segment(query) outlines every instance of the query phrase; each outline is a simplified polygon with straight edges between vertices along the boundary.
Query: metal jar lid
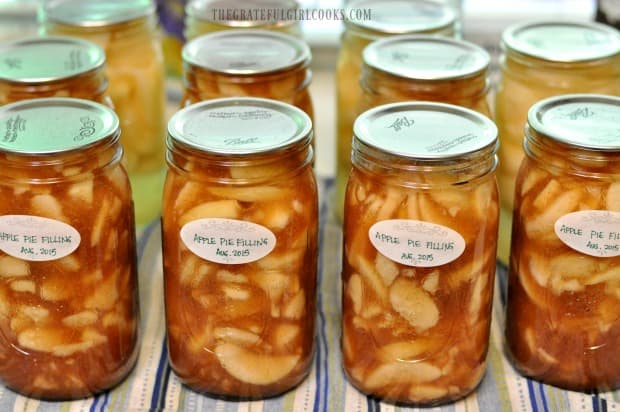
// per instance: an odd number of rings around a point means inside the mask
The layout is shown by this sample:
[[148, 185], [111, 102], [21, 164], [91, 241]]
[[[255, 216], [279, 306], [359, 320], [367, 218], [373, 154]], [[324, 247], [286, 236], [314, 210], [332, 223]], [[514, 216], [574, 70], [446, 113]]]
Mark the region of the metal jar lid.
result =
[[592, 94], [570, 94], [551, 97], [540, 101], [531, 107], [528, 113], [528, 127], [534, 131], [558, 142], [579, 148], [603, 151], [620, 151], [620, 97]]
[[88, 147], [102, 140], [109, 138], [116, 140], [119, 135], [119, 121], [117, 115], [109, 108], [98, 103], [87, 100], [71, 98], [42, 98], [38, 99], [24, 100], [0, 107], [0, 152], [27, 155], [44, 155], [70, 152]]
[[182, 54], [183, 61], [190, 64], [210, 71], [227, 74], [249, 75], [272, 72], [309, 64], [311, 57], [310, 49], [305, 42], [293, 36], [266, 30], [237, 29], [216, 32], [200, 36], [190, 41], [183, 47]]
[[247, 155], [282, 151], [298, 144], [302, 141], [309, 143], [312, 136], [312, 123], [308, 115], [301, 110], [291, 105], [270, 99], [235, 97], [209, 100], [191, 105], [175, 113], [168, 123], [168, 147], [177, 142], [204, 152], [219, 155]]
[[44, 10], [45, 15], [45, 19], [54, 22], [73, 26], [84, 27], [101, 27], [134, 20], [148, 16], [153, 15], [156, 10], [155, 4], [150, 0], [99, 0], [95, 1], [75, 0], [52, 0], [47, 3]]
[[524, 55], [549, 61], [562, 63], [583, 62], [607, 58], [620, 53], [620, 35], [617, 30], [602, 24], [590, 22], [555, 21], [533, 21], [513, 25], [507, 28], [502, 35], [502, 47], [507, 50], [513, 51]]
[[361, 114], [354, 123], [354, 139], [369, 147], [391, 155], [418, 160], [442, 160], [457, 159], [497, 145], [497, 128], [491, 120], [475, 111], [458, 106], [440, 103], [420, 102], [404, 102], [378, 106]]
[[52, 82], [69, 78], [102, 68], [105, 63], [105, 52], [97, 45], [88, 41], [72, 37], [34, 37], [0, 44], [0, 80], [23, 84]]
[[255, 28], [280, 23], [284, 24], [291, 23], [290, 12], [296, 10], [298, 6], [295, 0], [190, 0], [185, 8], [185, 12], [188, 17], [200, 20], [207, 21], [230, 27], [245, 28]]
[[472, 77], [487, 70], [490, 62], [490, 56], [484, 49], [470, 42], [440, 37], [420, 35], [397, 35], [374, 41], [363, 50], [363, 62], [367, 67], [396, 76], [416, 80], [448, 80]]
[[[349, 3], [345, 11], [346, 23], [379, 33], [396, 34], [414, 34], [431, 33], [449, 28], [456, 23], [456, 14], [449, 6], [433, 0], [356, 0]], [[357, 15], [363, 16], [363, 14], [356, 11], [370, 10], [371, 18], [367, 19], [363, 18], [357, 19]]]

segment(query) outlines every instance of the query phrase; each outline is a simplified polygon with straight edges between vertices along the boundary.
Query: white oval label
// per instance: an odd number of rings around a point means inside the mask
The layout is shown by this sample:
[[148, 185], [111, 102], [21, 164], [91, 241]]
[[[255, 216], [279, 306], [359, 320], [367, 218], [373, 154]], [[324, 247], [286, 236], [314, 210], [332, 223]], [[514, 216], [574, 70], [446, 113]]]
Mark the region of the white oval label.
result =
[[276, 237], [270, 230], [260, 225], [250, 222], [232, 219], [216, 218], [206, 218], [192, 221], [186, 224], [181, 228], [180, 235], [183, 242], [193, 253], [202, 258], [212, 262], [224, 264], [238, 264], [249, 263], [260, 259], [269, 254], [276, 247]]
[[49, 261], [61, 258], [69, 255], [77, 249], [81, 241], [81, 236], [75, 228], [63, 222], [43, 217], [27, 215], [5, 215], [0, 217], [0, 250], [16, 258], [31, 261]]
[[561, 217], [555, 222], [554, 229], [556, 234], [561, 241], [571, 248], [584, 254], [596, 257], [613, 257], [620, 256], [620, 212], [616, 212], [599, 210], [593, 210], [589, 211], [581, 211], [570, 213]]
[[369, 230], [369, 238], [374, 247], [385, 256], [394, 261], [408, 266], [423, 267], [433, 267], [446, 264], [458, 258], [465, 251], [465, 240], [459, 233], [447, 227], [433, 223], [414, 220], [396, 219], [394, 220], [386, 220], [375, 223]]

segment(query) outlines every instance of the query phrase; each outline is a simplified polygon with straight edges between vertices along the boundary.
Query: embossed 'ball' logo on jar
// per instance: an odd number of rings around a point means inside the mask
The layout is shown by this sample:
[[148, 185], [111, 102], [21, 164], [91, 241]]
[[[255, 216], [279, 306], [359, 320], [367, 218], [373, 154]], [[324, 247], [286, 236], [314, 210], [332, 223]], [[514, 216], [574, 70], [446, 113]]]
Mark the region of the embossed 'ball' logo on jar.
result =
[[91, 136], [95, 133], [95, 121], [87, 116], [79, 118], [82, 124], [79, 131], [78, 135], [74, 136], [74, 141], [81, 141]]

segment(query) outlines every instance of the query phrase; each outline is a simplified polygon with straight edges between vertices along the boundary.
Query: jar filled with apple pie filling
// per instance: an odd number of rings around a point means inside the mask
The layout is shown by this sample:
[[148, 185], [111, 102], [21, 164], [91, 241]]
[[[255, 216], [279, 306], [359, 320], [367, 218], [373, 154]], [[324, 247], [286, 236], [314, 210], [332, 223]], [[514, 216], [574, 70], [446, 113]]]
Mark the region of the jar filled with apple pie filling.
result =
[[312, 168], [312, 127], [309, 117], [297, 107], [273, 100], [253, 98], [228, 98], [196, 103], [181, 110], [170, 119], [167, 158], [169, 169], [165, 183], [162, 223], [166, 321], [170, 365], [181, 381], [196, 391], [241, 398], [260, 398], [276, 395], [294, 387], [308, 374], [314, 350], [316, 303], [318, 220], [317, 186]]
[[620, 37], [617, 30], [602, 24], [587, 22], [557, 21], [529, 21], [511, 26], [502, 33], [499, 80], [496, 88], [494, 117], [499, 130], [500, 141], [498, 175], [501, 202], [500, 245], [499, 259], [505, 264], [509, 263], [509, 242], [514, 202], [516, 176], [524, 156], [523, 145], [523, 127], [527, 120], [528, 109], [540, 100], [557, 95], [577, 93], [592, 93], [610, 95], [620, 95]]
[[362, 55], [364, 48], [374, 41], [388, 36], [421, 34], [442, 37], [456, 37], [456, 15], [448, 5], [432, 0], [353, 0], [348, 2], [345, 11], [345, 29], [341, 36], [336, 71], [336, 175], [335, 214], [338, 221], [342, 220], [345, 187], [351, 167], [351, 144], [354, 121], [360, 113], [360, 102], [363, 92], [360, 82], [363, 62]]
[[105, 59], [104, 51], [94, 43], [71, 37], [59, 37], [52, 36], [28, 38], [10, 42], [0, 43], [0, 105], [27, 99], [50, 97], [71, 97], [92, 100], [112, 107], [111, 100], [107, 94], [108, 82], [104, 73]]
[[115, 386], [129, 373], [137, 358], [138, 322], [138, 298], [134, 219], [129, 181], [121, 163], [122, 150], [119, 142], [119, 120], [112, 110], [100, 104], [81, 99], [45, 98], [17, 102], [0, 107], [0, 256], [0, 380], [11, 389], [31, 397], [59, 400], [87, 397]]
[[614, 389], [620, 387], [620, 360], [617, 355], [620, 342], [620, 182], [620, 135], [617, 128], [620, 115], [620, 97], [587, 94], [583, 95], [563, 95], [543, 100], [530, 108], [525, 135], [525, 158], [517, 176], [507, 307], [506, 334], [508, 352], [517, 369], [523, 374], [546, 383], [573, 390]]
[[380, 105], [403, 101], [434, 101], [466, 107], [477, 111], [487, 117], [491, 116], [488, 98], [490, 83], [487, 71], [490, 60], [489, 54], [483, 49], [474, 44], [466, 41], [426, 35], [399, 35], [376, 40], [364, 49], [362, 56], [363, 62], [360, 83], [363, 92], [358, 110], [361, 112]]
[[423, 102], [406, 102], [379, 106], [363, 113], [355, 122], [352, 155], [353, 167], [346, 189], [344, 219], [342, 336], [341, 341], [344, 369], [350, 382], [363, 393], [393, 402], [422, 405], [435, 405], [460, 398], [473, 391], [483, 377], [490, 329], [499, 209], [496, 176], [497, 129], [489, 119], [472, 110], [448, 104]]
[[122, 132], [121, 140], [124, 150], [124, 163], [132, 183], [137, 221], [140, 225], [150, 223], [161, 211], [161, 195], [165, 171], [164, 156], [166, 129], [165, 67], [155, 5], [152, 0], [105, 0], [93, 1], [71, 0], [51, 0], [44, 5], [43, 29], [47, 35], [60, 35], [82, 38], [96, 43], [104, 50], [106, 57], [105, 73], [109, 80], [108, 92], [120, 121]]
[[226, 97], [239, 97], [243, 96], [269, 98], [291, 104], [300, 108], [313, 120], [313, 109], [309, 89], [311, 78], [310, 64], [311, 54], [309, 46], [303, 41], [289, 35], [262, 30], [229, 30], [201, 36], [187, 43], [183, 49], [184, 98], [181, 105], [185, 106], [200, 101]]
[[188, 41], [201, 35], [225, 30], [238, 29], [261, 29], [289, 34], [301, 39], [302, 35], [301, 19], [296, 18], [299, 7], [297, 0], [188, 0], [185, 10], [184, 35]]

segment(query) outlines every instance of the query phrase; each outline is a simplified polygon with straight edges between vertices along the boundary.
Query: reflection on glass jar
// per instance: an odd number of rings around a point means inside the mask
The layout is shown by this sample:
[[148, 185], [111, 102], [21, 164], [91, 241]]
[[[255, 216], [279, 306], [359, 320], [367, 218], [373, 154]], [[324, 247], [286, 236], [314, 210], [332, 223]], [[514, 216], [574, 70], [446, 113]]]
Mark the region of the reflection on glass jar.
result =
[[185, 10], [185, 29], [184, 34], [188, 41], [203, 34], [232, 29], [262, 29], [284, 33], [302, 38], [302, 31], [299, 19], [294, 18], [298, 5], [295, 0], [194, 0], [190, 0], [187, 4]]
[[154, 4], [149, 0], [109, 0], [93, 2], [86, 2], [79, 0], [53, 0], [46, 4], [44, 27], [47, 34], [80, 37], [98, 44], [106, 53], [105, 72], [109, 80], [109, 93], [121, 123], [122, 133], [121, 142], [125, 151], [125, 164], [132, 183], [137, 221], [141, 224], [148, 223], [160, 213], [164, 170], [165, 110], [165, 71], [161, 44], [157, 29], [157, 17]]
[[0, 378], [6, 386], [24, 395], [47, 399], [72, 399], [90, 396], [115, 386], [129, 373], [137, 358], [138, 322], [138, 297], [134, 218], [129, 181], [121, 162], [122, 151], [119, 142], [118, 118], [110, 108], [86, 100], [63, 98], [24, 100], [0, 108], [0, 134], [5, 137], [0, 144]]
[[497, 130], [489, 119], [471, 110], [441, 103], [406, 102], [380, 106], [363, 113], [355, 122], [353, 144], [353, 166], [346, 188], [344, 217], [342, 339], [344, 369], [350, 382], [364, 393], [394, 402], [433, 405], [461, 398], [475, 389], [484, 374], [491, 319], [499, 206], [495, 176], [497, 141]]
[[105, 56], [103, 50], [94, 43], [71, 37], [55, 37], [34, 37], [11, 42], [0, 43], [0, 105], [27, 99], [50, 97], [72, 97], [95, 101], [113, 107], [107, 92], [108, 82], [104, 74]]
[[311, 55], [310, 49], [305, 42], [289, 35], [262, 30], [229, 30], [201, 36], [187, 43], [183, 49], [185, 95], [182, 101], [183, 106], [205, 100], [224, 97], [240, 97], [244, 96], [268, 98], [291, 104], [300, 108], [313, 120], [313, 108], [309, 90], [311, 79], [310, 63]]
[[292, 388], [308, 375], [314, 350], [318, 240], [318, 199], [316, 183], [312, 168], [311, 125], [309, 117], [297, 107], [272, 100], [252, 98], [226, 98], [197, 103], [179, 111], [170, 121], [168, 143], [168, 172], [165, 185], [162, 223], [167, 337], [170, 363], [177, 376], [192, 389], [212, 394], [248, 398], [260, 398], [276, 395]]
[[[341, 39], [336, 71], [336, 108], [337, 112], [336, 125], [336, 188], [335, 212], [337, 217], [341, 218], [342, 214], [344, 187], [351, 168], [351, 142], [354, 122], [358, 112], [362, 90], [359, 83], [362, 65], [362, 50], [373, 41], [383, 37], [400, 34], [426, 34], [447, 37], [455, 37], [455, 13], [447, 6], [430, 0], [356, 0], [348, 3], [344, 16], [360, 16], [358, 20], [347, 19]], [[351, 12], [355, 9], [370, 10], [370, 19], [365, 19], [366, 14]]]
[[525, 375], [547, 383], [574, 390], [599, 389], [614, 389], [620, 387], [620, 361], [617, 349], [620, 344], [620, 235], [620, 139], [618, 135], [618, 119], [620, 115], [620, 98], [600, 95], [564, 95], [540, 101], [529, 110], [525, 139], [525, 158], [517, 176], [508, 295], [506, 334], [508, 351], [517, 369]]

